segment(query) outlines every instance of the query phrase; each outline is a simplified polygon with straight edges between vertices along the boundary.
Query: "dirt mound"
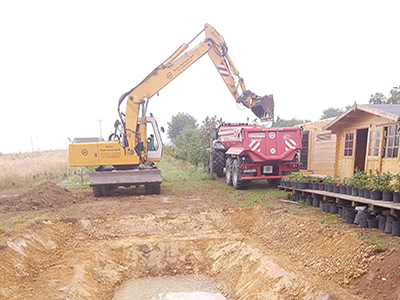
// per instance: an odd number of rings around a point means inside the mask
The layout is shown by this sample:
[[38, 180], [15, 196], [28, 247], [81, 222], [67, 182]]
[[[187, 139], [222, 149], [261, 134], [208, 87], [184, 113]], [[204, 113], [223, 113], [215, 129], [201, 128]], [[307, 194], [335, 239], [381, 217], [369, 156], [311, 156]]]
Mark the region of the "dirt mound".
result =
[[27, 211], [52, 208], [60, 208], [67, 207], [71, 205], [76, 202], [76, 198], [74, 194], [70, 191], [65, 188], [59, 186], [52, 182], [48, 181], [42, 184], [41, 184], [22, 194], [12, 195], [8, 197], [1, 198], [1, 204], [5, 206], [2, 211]]

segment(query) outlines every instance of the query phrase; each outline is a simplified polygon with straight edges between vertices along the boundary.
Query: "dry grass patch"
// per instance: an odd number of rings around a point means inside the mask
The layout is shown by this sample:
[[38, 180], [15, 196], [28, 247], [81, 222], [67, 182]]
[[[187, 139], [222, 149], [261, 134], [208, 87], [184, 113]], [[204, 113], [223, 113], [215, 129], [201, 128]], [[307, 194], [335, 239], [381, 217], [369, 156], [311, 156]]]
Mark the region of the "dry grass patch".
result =
[[31, 153], [7, 154], [0, 155], [0, 168], [2, 171], [0, 174], [0, 189], [21, 188], [26, 188], [31, 187], [39, 183], [47, 180], [60, 181], [67, 177], [68, 167], [67, 150], [56, 150], [52, 151], [46, 151]]

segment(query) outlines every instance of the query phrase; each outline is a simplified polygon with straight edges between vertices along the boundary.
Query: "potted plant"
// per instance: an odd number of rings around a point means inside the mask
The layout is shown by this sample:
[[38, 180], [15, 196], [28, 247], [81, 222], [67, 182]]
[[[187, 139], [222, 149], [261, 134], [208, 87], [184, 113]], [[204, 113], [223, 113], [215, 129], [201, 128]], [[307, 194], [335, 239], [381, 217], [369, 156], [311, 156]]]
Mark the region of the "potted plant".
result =
[[333, 192], [333, 187], [335, 179], [333, 176], [329, 175], [327, 175], [324, 179], [325, 186], [325, 190], [329, 192]]
[[393, 176], [394, 177], [393, 190], [394, 190], [393, 195], [393, 201], [396, 203], [400, 203], [400, 173], [398, 173]]
[[280, 181], [281, 185], [281, 186], [286, 187], [287, 187], [287, 182], [289, 181], [289, 177], [287, 176], [283, 177], [282, 177]]
[[366, 173], [366, 179], [364, 191], [364, 196], [366, 199], [370, 199], [371, 197], [372, 179], [373, 175], [374, 176], [372, 171], [370, 168], [367, 175]]
[[[382, 200], [383, 198], [383, 193], [385, 193], [385, 201], [392, 201], [393, 199], [393, 187], [391, 183], [393, 176], [394, 175], [389, 172], [384, 172], [380, 174], [378, 169], [376, 169], [375, 172], [374, 176], [372, 176], [371, 181], [371, 199], [374, 200]], [[392, 197], [390, 199], [390, 195], [391, 193]]]
[[319, 190], [319, 184], [322, 180], [322, 178], [317, 176], [312, 176], [311, 180], [312, 182], [312, 189], [317, 190]]
[[346, 194], [348, 195], [352, 195], [352, 191], [354, 179], [351, 177], [346, 177], [348, 178], [344, 178], [343, 184], [346, 188]]
[[362, 171], [357, 168], [356, 167], [353, 177], [353, 187], [352, 192], [353, 196], [357, 196], [364, 197], [364, 191], [367, 184], [367, 175], [365, 171]]
[[340, 176], [339, 177], [338, 175], [334, 177], [333, 188], [333, 192], [336, 193], [340, 193], [340, 187], [342, 182]]
[[357, 183], [357, 185], [359, 189], [359, 196], [361, 197], [365, 197], [365, 192], [367, 188], [368, 190], [370, 185], [369, 181], [369, 178], [366, 172], [364, 171], [359, 171], [357, 168], [356, 170], [355, 176]]

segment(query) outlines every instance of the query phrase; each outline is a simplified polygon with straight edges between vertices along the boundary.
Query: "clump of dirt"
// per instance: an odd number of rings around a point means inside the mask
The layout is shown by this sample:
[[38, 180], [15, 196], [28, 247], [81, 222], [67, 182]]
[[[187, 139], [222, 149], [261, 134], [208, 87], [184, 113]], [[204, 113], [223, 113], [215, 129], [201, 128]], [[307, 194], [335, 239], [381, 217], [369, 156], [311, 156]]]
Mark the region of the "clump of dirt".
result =
[[21, 194], [13, 195], [1, 199], [1, 201], [4, 206], [2, 207], [3, 211], [29, 211], [42, 209], [55, 208], [62, 208], [67, 207], [75, 203], [77, 199], [73, 193], [67, 189], [59, 186], [53, 182], [47, 181], [42, 184], [38, 185], [26, 192]]

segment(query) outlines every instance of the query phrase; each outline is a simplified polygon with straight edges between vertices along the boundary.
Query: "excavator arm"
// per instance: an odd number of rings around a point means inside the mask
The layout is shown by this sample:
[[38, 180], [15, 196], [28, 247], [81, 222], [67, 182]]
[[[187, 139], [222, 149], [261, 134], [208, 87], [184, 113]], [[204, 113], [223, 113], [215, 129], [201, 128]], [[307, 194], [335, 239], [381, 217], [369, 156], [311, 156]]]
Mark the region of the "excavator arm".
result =
[[[239, 75], [239, 73], [228, 54], [228, 48], [222, 36], [209, 24], [205, 24], [204, 28], [191, 42], [183, 44], [176, 52], [163, 63], [156, 68], [140, 83], [135, 87], [120, 97], [118, 107], [118, 111], [121, 115], [121, 122], [123, 126], [124, 138], [124, 144], [126, 155], [133, 155], [142, 151], [145, 147], [139, 146], [142, 140], [140, 137], [145, 135], [146, 118], [145, 118], [148, 100], [204, 55], [208, 53], [221, 76], [237, 103], [241, 103], [246, 107], [251, 109], [256, 116], [263, 120], [273, 120], [274, 103], [272, 95], [260, 97], [246, 89], [244, 81]], [[206, 38], [196, 46], [189, 50], [189, 45], [204, 31]], [[124, 118], [120, 112], [120, 106], [126, 98], [126, 110]]]

